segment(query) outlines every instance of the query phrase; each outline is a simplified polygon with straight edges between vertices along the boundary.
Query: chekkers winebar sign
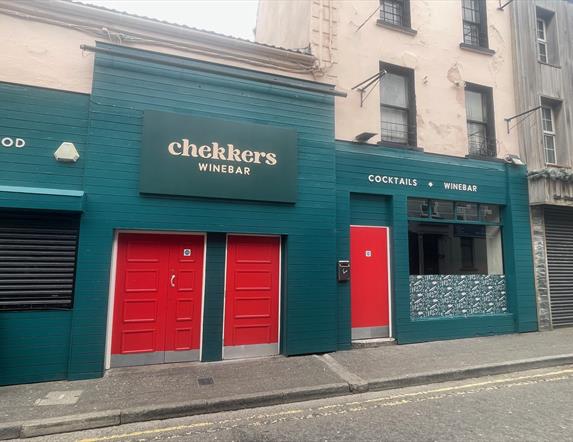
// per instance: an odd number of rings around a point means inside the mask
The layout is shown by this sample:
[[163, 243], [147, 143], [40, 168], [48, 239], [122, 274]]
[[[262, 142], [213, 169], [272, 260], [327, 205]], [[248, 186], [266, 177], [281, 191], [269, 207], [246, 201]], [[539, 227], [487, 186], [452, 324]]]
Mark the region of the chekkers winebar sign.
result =
[[140, 193], [153, 194], [284, 202], [295, 202], [297, 194], [297, 134], [294, 129], [200, 117], [155, 111], [144, 111], [144, 119], [141, 159]]

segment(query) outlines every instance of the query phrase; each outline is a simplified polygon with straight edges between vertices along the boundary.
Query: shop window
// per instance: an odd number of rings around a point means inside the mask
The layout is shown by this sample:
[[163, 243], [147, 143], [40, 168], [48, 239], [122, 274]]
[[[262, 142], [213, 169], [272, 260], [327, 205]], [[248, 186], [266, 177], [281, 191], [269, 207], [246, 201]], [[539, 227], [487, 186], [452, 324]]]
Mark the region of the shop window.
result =
[[500, 226], [471, 225], [409, 221], [409, 230], [410, 275], [420, 275], [503, 274], [502, 243]]
[[434, 219], [438, 219], [449, 220], [454, 219], [454, 202], [450, 201], [432, 200], [432, 212], [431, 217]]
[[485, 222], [498, 223], [500, 222], [500, 213], [499, 206], [495, 205], [487, 204], [479, 204], [479, 215], [481, 220]]
[[[424, 201], [429, 208], [428, 220], [422, 221], [416, 220], [415, 212], [409, 210], [409, 258], [411, 275], [498, 275], [503, 274], [502, 238], [499, 213], [499, 206], [464, 202], [454, 202], [434, 200], [409, 199], [409, 208], [422, 205]], [[453, 219], [448, 223], [446, 219]]]
[[558, 65], [559, 62], [556, 25], [554, 17], [555, 16], [554, 12], [540, 8], [536, 8], [536, 31], [537, 49], [538, 61], [545, 64]]
[[429, 203], [427, 199], [408, 198], [408, 216], [414, 218], [429, 218]]
[[416, 145], [416, 131], [415, 127], [416, 117], [416, 113], [414, 89], [414, 71], [409, 69], [387, 64], [381, 64], [381, 70], [387, 71], [381, 78], [380, 84], [381, 102], [381, 140], [386, 143], [398, 145]]
[[467, 84], [465, 92], [466, 113], [468, 138], [468, 148], [470, 156], [485, 157], [495, 157], [497, 154], [493, 108], [493, 102], [492, 89], [474, 84]]
[[479, 221], [478, 214], [478, 206], [476, 203], [456, 202], [455, 204], [456, 210], [455, 208], [456, 214], [456, 220], [463, 221]]
[[48, 213], [33, 211], [1, 211], [0, 216], [0, 310], [59, 309], [72, 308], [76, 262], [76, 255], [79, 231], [79, 216], [59, 213]]
[[488, 48], [487, 24], [486, 5], [485, 0], [462, 0], [463, 28], [463, 43], [469, 46], [483, 48]]
[[410, 28], [410, 0], [380, 0], [380, 21], [384, 23], [396, 26]]

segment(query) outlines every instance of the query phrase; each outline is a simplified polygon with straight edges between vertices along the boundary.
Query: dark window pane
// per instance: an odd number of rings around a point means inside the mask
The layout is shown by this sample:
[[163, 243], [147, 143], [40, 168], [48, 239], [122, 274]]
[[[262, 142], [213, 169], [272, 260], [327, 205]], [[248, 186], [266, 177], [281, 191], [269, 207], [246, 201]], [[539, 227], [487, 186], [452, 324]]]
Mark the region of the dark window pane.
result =
[[547, 53], [547, 48], [545, 43], [540, 42], [539, 44], [538, 42], [539, 54], [539, 60], [544, 63], [546, 63], [548, 62]]
[[503, 274], [503, 258], [501, 228], [497, 226], [490, 226], [463, 224], [453, 224], [409, 221], [409, 245], [410, 275], [423, 275], [438, 274], [442, 275], [455, 274]]
[[460, 237], [461, 258], [462, 264], [462, 269], [467, 270], [474, 270], [474, 238], [468, 237]]
[[547, 163], [554, 164], [556, 163], [555, 150], [555, 137], [552, 135], [544, 135], [544, 141], [546, 161]]
[[464, 43], [474, 46], [480, 46], [479, 37], [479, 26], [475, 24], [468, 23], [464, 23], [464, 27], [463, 31], [464, 37]]
[[418, 218], [425, 218], [429, 217], [429, 204], [427, 199], [408, 198], [408, 216]]
[[545, 40], [545, 30], [544, 21], [540, 19], [537, 19], [537, 35], [539, 39]]
[[553, 122], [551, 108], [547, 107], [543, 107], [542, 109], [543, 129], [544, 131], [553, 132]]
[[399, 0], [382, 0], [381, 5], [381, 20], [385, 22], [399, 26], [404, 26], [404, 6], [403, 1]]
[[478, 91], [468, 88], [465, 92], [465, 100], [467, 121], [468, 141], [469, 152], [471, 155], [486, 156], [496, 156], [496, 142], [493, 124], [489, 122], [489, 116], [494, 111], [490, 108], [491, 102], [489, 90]]
[[480, 19], [480, 6], [478, 0], [463, 0], [462, 4], [463, 14], [463, 20], [475, 23], [479, 23]]
[[486, 122], [487, 116], [484, 97], [482, 93], [476, 91], [470, 90], [466, 90], [465, 93], [466, 108], [467, 118], [469, 120], [480, 122]]
[[462, 0], [463, 24], [463, 33], [464, 43], [475, 46], [487, 46], [486, 28], [485, 23], [482, 19], [485, 13], [483, 9], [485, 6], [483, 0]]
[[456, 202], [456, 219], [464, 221], [478, 221], [478, 215], [477, 204], [475, 203]]
[[468, 122], [468, 138], [469, 150], [470, 154], [475, 155], [487, 156], [489, 151], [488, 149], [487, 130], [487, 124]]
[[387, 105], [403, 108], [408, 108], [409, 104], [408, 95], [408, 80], [406, 76], [388, 73], [381, 78], [381, 103]]
[[479, 208], [480, 212], [480, 220], [485, 222], [489, 222], [500, 223], [500, 211], [499, 206], [495, 205], [487, 204], [480, 204]]
[[450, 201], [441, 201], [433, 200], [432, 203], [432, 218], [437, 219], [454, 219], [454, 202]]
[[381, 106], [381, 136], [382, 140], [398, 143], [407, 144], [409, 136], [408, 111], [393, 108], [385, 106]]
[[418, 234], [409, 230], [409, 267], [411, 275], [416, 275], [421, 274], [420, 264], [419, 247], [419, 241]]

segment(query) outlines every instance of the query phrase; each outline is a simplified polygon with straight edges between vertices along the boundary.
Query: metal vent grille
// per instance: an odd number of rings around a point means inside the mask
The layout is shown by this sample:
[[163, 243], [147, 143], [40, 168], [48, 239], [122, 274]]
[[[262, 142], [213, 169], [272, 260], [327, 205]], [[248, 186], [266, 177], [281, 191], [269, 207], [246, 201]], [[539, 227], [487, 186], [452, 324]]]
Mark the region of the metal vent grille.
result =
[[545, 210], [546, 245], [547, 249], [548, 269], [551, 304], [552, 322], [555, 327], [568, 326], [573, 326], [573, 208], [556, 208], [552, 207]]
[[19, 211], [15, 212], [2, 212], [0, 214], [0, 310], [14, 310], [38, 308], [71, 308], [73, 299], [76, 254], [79, 230], [79, 216], [66, 214]]

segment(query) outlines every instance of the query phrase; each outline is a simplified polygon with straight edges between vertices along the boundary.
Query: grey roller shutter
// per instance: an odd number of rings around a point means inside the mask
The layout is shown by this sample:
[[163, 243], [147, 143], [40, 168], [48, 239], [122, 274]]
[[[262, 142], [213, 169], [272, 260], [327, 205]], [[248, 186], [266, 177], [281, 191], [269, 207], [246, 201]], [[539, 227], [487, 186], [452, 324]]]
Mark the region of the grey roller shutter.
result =
[[79, 230], [79, 216], [59, 213], [47, 213], [35, 211], [0, 211], [0, 310], [11, 310], [41, 308], [68, 308], [72, 307], [76, 262], [76, 254]]
[[546, 207], [545, 214], [546, 242], [552, 319], [553, 325], [556, 327], [573, 325], [573, 208]]

